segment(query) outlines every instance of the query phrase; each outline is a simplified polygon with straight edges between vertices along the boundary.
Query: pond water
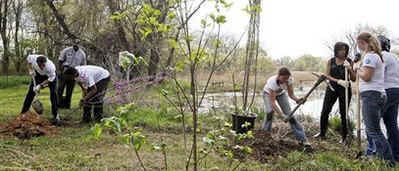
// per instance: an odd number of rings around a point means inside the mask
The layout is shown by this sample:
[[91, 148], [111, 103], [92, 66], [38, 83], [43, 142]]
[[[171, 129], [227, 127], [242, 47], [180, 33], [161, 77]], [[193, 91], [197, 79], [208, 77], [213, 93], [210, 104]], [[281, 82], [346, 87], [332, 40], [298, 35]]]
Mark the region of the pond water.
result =
[[[239, 92], [224, 92], [222, 93], [210, 93], [206, 94], [202, 104], [199, 109], [199, 113], [206, 114], [215, 111], [231, 112], [234, 108], [234, 96], [236, 96], [239, 106], [241, 105], [242, 98], [242, 94]], [[309, 116], [317, 122], [319, 121], [323, 104], [323, 100], [325, 92], [325, 89], [316, 89], [311, 95], [308, 99], [307, 102], [300, 107], [294, 115], [302, 115]], [[352, 122], [357, 123], [356, 116], [356, 98], [357, 97], [353, 96], [349, 108], [348, 117]], [[263, 111], [263, 95], [259, 93], [255, 93], [254, 107]], [[303, 97], [308, 91], [311, 88], [309, 87], [302, 90], [296, 89], [294, 94], [298, 97]], [[338, 100], [334, 105], [332, 110], [330, 114], [330, 118], [335, 115], [339, 115], [339, 109]], [[290, 99], [291, 108], [293, 109], [296, 105], [294, 101]], [[384, 123], [381, 120], [381, 127], [386, 134]], [[364, 135], [364, 126], [362, 121], [361, 125], [362, 135]], [[252, 97], [252, 95], [248, 97]]]

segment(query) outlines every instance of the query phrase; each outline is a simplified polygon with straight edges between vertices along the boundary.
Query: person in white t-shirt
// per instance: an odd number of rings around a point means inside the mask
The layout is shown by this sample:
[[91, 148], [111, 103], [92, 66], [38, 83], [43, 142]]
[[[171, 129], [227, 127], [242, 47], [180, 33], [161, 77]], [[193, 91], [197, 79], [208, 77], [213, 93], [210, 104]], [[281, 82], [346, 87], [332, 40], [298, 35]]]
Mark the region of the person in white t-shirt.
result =
[[57, 102], [56, 87], [56, 69], [54, 63], [46, 57], [42, 55], [28, 55], [27, 59], [29, 74], [34, 78], [36, 83], [36, 87], [33, 87], [33, 79], [30, 84], [28, 92], [25, 99], [23, 107], [21, 112], [22, 114], [28, 111], [31, 105], [35, 95], [42, 89], [48, 85], [50, 92], [50, 98], [52, 109], [53, 123], [57, 124], [60, 120], [58, 114]]
[[[387, 37], [380, 35], [378, 39], [380, 43], [383, 57], [385, 65], [384, 80], [384, 86], [387, 96], [387, 102], [383, 109], [382, 116], [387, 132], [388, 141], [392, 149], [393, 155], [396, 162], [399, 161], [399, 133], [397, 117], [398, 117], [399, 97], [399, 62], [398, 57], [394, 54], [389, 52], [390, 50], [390, 41]], [[370, 155], [374, 155], [376, 150], [376, 146], [374, 141], [369, 136], [367, 137], [368, 141], [367, 154]]]
[[[293, 88], [293, 83], [290, 72], [288, 68], [283, 67], [279, 69], [279, 70], [277, 75], [270, 77], [264, 87], [264, 92], [263, 96], [264, 102], [264, 109], [265, 115], [263, 123], [263, 130], [267, 132], [271, 132], [273, 119], [276, 112], [277, 116], [286, 122], [290, 122], [289, 123], [296, 136], [299, 141], [299, 143], [306, 146], [310, 146], [310, 144], [307, 140], [306, 135], [302, 126], [294, 117], [289, 117], [290, 111], [291, 113], [291, 108], [288, 99], [288, 96], [294, 101], [298, 104], [302, 104], [305, 100], [302, 98], [297, 98], [294, 93]], [[287, 97], [286, 91], [288, 91], [288, 95]], [[278, 104], [280, 107], [277, 106], [277, 102]]]
[[383, 56], [381, 52], [381, 48], [379, 43], [377, 39], [369, 33], [364, 32], [360, 34], [357, 38], [358, 48], [363, 52], [362, 65], [361, 67], [354, 67], [360, 79], [359, 81], [360, 85], [359, 87], [362, 104], [362, 108], [363, 118], [365, 124], [367, 137], [371, 138], [375, 143], [377, 156], [389, 162], [392, 166], [395, 162], [390, 144], [389, 143], [383, 134], [380, 127], [380, 122], [382, 115], [382, 111], [385, 104], [386, 99], [386, 95], [384, 82], [384, 78], [385, 66]]
[[83, 107], [84, 112], [83, 115], [82, 123], [87, 123], [91, 121], [91, 110], [94, 106], [94, 118], [97, 122], [101, 121], [103, 113], [103, 100], [106, 93], [108, 84], [110, 81], [110, 73], [102, 67], [90, 65], [84, 65], [86, 66], [69, 67], [64, 73], [66, 79], [73, 79], [78, 82], [78, 83], [82, 89], [83, 94], [80, 103]]

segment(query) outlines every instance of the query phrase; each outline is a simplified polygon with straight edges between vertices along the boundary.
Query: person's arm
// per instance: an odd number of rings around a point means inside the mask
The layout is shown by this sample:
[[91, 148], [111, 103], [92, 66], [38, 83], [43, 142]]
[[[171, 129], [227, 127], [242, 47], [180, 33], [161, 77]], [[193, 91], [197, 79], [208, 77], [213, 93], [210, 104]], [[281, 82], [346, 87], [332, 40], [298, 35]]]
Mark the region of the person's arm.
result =
[[40, 88], [42, 88], [46, 87], [49, 83], [54, 81], [56, 78], [56, 69], [54, 64], [50, 61], [47, 62], [51, 62], [50, 64], [46, 65], [46, 68], [47, 72], [46, 72], [48, 79], [44, 81], [40, 84]]
[[354, 81], [356, 80], [356, 74], [353, 68], [354, 66], [354, 64], [352, 60], [347, 60], [349, 59], [345, 60], [344, 65], [345, 69], [347, 69], [349, 76], [349, 80]]
[[293, 100], [298, 103], [300, 99], [295, 96], [293, 89], [292, 84], [289, 84], [288, 87], [288, 96]]
[[325, 76], [326, 76], [328, 80], [332, 81], [337, 82], [338, 80], [332, 77], [330, 72], [331, 66], [331, 60], [332, 59], [328, 60], [325, 72]]
[[366, 66], [363, 66], [362, 69], [361, 69], [357, 71], [359, 75], [359, 79], [360, 77], [363, 81], [367, 82], [370, 81], [374, 73], [374, 68]]
[[356, 73], [353, 69], [353, 63], [351, 63], [351, 67], [352, 68], [348, 69], [348, 71], [350, 78], [351, 81], [356, 81]]
[[29, 73], [30, 73], [34, 72], [33, 67], [31, 63], [27, 63], [29, 64], [27, 65]]
[[273, 90], [269, 88], [269, 101], [271, 102], [273, 111], [275, 111], [277, 113], [278, 117], [282, 118], [284, 117], [279, 107], [277, 106], [276, 101], [276, 94]]
[[81, 65], [87, 65], [87, 61], [85, 52], [81, 49], [80, 49], [82, 53], [82, 59], [83, 57]]
[[88, 92], [87, 93], [83, 99], [83, 101], [87, 102], [88, 101], [96, 94], [97, 90], [97, 89], [96, 85], [94, 85], [88, 88]]
[[78, 84], [81, 88], [82, 94], [82, 98], [84, 98], [86, 96], [87, 92], [87, 91], [84, 87], [81, 82], [77, 82]]
[[65, 50], [62, 50], [58, 59], [58, 67], [61, 72], [63, 71], [63, 64], [65, 61], [65, 51], [67, 50], [63, 49]]

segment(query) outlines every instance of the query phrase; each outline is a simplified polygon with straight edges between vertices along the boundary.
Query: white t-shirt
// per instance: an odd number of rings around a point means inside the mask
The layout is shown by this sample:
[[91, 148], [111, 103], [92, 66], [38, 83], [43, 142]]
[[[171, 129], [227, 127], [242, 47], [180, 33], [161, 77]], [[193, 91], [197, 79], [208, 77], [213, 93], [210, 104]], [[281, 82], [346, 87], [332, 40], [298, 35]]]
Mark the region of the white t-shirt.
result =
[[360, 86], [360, 92], [368, 91], [372, 90], [381, 92], [385, 92], [384, 79], [385, 65], [382, 61], [379, 55], [375, 53], [367, 53], [362, 61], [363, 64], [362, 67], [369, 67], [374, 69], [374, 72], [372, 76], [370, 81], [366, 82], [365, 81], [361, 79], [359, 80]]
[[384, 51], [382, 53], [384, 58], [385, 68], [385, 74], [384, 79], [385, 81], [384, 86], [385, 84], [385, 89], [394, 88], [399, 88], [399, 62], [398, 58], [395, 54]]
[[104, 79], [110, 76], [110, 73], [102, 67], [90, 65], [87, 65], [83, 66], [79, 66], [75, 67], [77, 70], [79, 74], [79, 75], [75, 80], [81, 83], [82, 83], [83, 87], [86, 89], [94, 85], [103, 79]]
[[288, 88], [288, 85], [292, 85], [293, 81], [292, 77], [289, 78], [288, 83], [282, 84], [278, 84], [277, 81], [277, 75], [270, 77], [264, 87], [264, 91], [269, 94], [270, 94], [269, 89], [273, 90], [276, 94], [276, 95], [280, 95], [284, 93]]
[[29, 55], [27, 58], [27, 62], [33, 66], [31, 67], [41, 75], [49, 76], [48, 77], [48, 81], [52, 82], [53, 81], [55, 80], [56, 76], [56, 68], [53, 62], [46, 57], [47, 61], [46, 60], [45, 66], [42, 71], [42, 68], [41, 70], [36, 60], [39, 56], [44, 56], [42, 55]]

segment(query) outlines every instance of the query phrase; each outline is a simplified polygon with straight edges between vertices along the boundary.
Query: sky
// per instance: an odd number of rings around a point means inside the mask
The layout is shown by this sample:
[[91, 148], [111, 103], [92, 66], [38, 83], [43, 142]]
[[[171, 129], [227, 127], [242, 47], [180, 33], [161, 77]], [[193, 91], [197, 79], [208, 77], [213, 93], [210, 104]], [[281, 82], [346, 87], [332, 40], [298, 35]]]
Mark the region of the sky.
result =
[[[399, 16], [399, 0], [262, 0], [261, 27], [261, 47], [265, 49], [274, 59], [286, 56], [294, 57], [298, 57], [304, 54], [311, 54], [315, 56], [330, 57], [332, 53], [326, 46], [324, 42], [337, 40], [346, 41], [342, 37], [347, 31], [352, 30], [359, 24], [367, 24], [371, 26], [383, 26], [387, 28], [390, 34], [387, 36], [393, 38], [398, 37], [399, 33], [399, 23], [396, 17]], [[248, 25], [248, 15], [242, 10], [247, 4], [247, 0], [230, 0], [234, 5], [226, 12], [227, 22], [222, 28], [224, 34], [231, 35], [238, 39]], [[194, 28], [199, 28], [200, 19], [214, 11], [213, 5], [208, 4], [195, 16], [191, 22]]]

